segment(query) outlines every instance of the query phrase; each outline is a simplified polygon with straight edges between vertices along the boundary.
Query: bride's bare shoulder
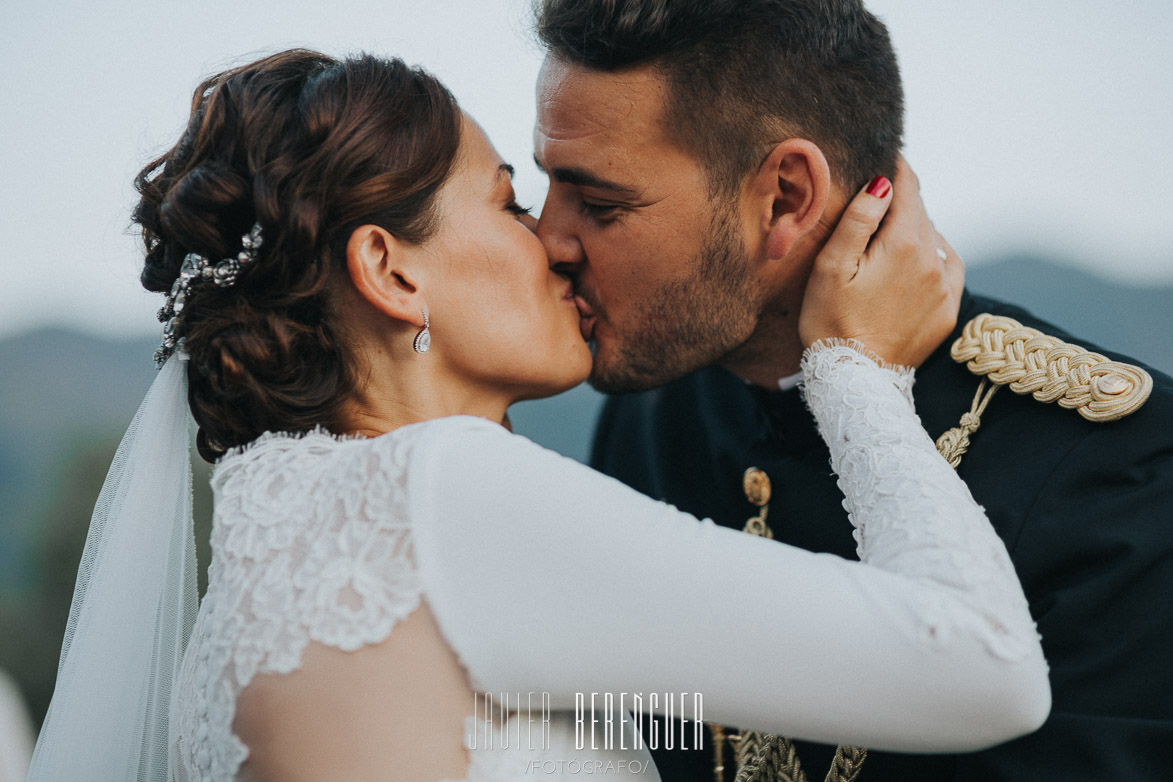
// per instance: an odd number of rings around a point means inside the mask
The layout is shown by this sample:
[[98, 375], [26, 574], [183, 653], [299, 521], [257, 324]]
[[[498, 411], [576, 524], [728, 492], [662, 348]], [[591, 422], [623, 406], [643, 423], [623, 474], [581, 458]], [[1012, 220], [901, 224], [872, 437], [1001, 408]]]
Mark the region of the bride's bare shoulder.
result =
[[249, 749], [249, 758], [241, 769], [242, 777], [259, 782], [273, 780], [368, 779], [383, 778], [388, 768], [394, 768], [396, 780], [427, 782], [464, 778], [469, 760], [464, 745], [464, 719], [472, 710], [473, 694], [466, 672], [443, 637], [425, 599], [416, 610], [397, 624], [386, 640], [347, 652], [315, 642], [308, 644], [298, 669], [288, 674], [258, 674], [239, 696], [233, 731]]

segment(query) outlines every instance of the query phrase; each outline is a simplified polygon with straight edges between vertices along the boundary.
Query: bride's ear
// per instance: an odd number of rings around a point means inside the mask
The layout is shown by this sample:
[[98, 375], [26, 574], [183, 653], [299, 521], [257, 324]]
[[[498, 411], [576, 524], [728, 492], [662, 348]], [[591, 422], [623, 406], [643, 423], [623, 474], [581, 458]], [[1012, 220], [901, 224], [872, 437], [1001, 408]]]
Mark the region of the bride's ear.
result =
[[410, 263], [410, 246], [379, 226], [365, 225], [354, 230], [348, 240], [346, 248], [346, 258], [348, 273], [358, 294], [376, 309], [390, 317], [419, 326], [423, 325], [422, 309], [427, 308]]
[[764, 232], [767, 257], [773, 259], [784, 258], [798, 240], [817, 228], [825, 213], [831, 195], [832, 181], [829, 165], [821, 149], [811, 141], [795, 137], [777, 144], [754, 176], [752, 187], [760, 229]]

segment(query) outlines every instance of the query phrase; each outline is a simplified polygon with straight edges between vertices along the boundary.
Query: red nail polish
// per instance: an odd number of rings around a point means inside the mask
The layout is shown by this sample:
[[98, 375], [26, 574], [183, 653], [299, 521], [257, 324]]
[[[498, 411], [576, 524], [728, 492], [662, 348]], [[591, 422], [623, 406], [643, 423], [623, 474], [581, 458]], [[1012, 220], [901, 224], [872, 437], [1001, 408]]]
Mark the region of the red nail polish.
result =
[[866, 192], [871, 195], [878, 198], [885, 198], [890, 191], [892, 185], [886, 177], [878, 176], [871, 181], [868, 186]]

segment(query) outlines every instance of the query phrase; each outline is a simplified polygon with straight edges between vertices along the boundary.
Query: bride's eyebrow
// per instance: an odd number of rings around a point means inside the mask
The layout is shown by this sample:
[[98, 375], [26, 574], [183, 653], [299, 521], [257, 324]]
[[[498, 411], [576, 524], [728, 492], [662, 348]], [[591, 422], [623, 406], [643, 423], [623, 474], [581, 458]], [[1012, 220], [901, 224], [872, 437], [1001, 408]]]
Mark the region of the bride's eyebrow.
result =
[[492, 187], [492, 193], [499, 193], [507, 187], [511, 190], [511, 184], [515, 171], [513, 166], [506, 163], [502, 163], [496, 169]]
[[492, 181], [491, 186], [487, 192], [490, 198], [495, 198], [502, 197], [507, 191], [512, 194], [512, 186], [511, 182], [515, 172], [514, 167], [506, 163], [502, 163], [496, 169]]

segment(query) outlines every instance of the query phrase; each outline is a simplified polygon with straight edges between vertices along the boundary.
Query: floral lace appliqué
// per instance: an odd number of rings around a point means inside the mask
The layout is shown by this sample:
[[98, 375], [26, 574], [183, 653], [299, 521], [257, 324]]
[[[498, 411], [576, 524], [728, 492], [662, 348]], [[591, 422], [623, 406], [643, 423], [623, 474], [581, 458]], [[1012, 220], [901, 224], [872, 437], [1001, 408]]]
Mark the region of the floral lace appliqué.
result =
[[211, 479], [216, 500], [209, 585], [189, 642], [172, 717], [181, 773], [191, 780], [231, 780], [247, 757], [247, 748], [231, 731], [238, 695], [258, 673], [288, 673], [298, 668], [303, 651], [311, 641], [348, 651], [386, 639], [395, 624], [419, 607], [422, 589], [413, 558], [404, 487], [406, 458], [419, 429], [412, 426], [375, 440], [344, 440], [316, 431], [302, 437], [268, 434], [246, 448], [224, 456]]

